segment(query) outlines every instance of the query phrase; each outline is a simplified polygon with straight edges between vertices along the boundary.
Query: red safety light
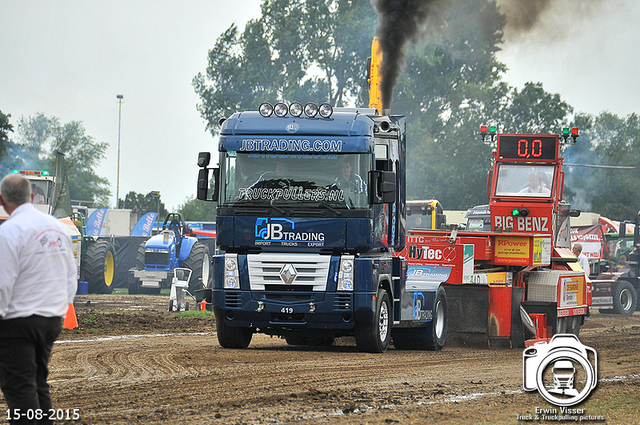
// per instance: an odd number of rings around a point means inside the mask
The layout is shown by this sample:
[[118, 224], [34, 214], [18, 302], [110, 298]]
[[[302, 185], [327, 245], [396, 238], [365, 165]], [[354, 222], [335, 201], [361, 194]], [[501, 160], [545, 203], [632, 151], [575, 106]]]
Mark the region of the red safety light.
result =
[[574, 137], [578, 137], [579, 135], [579, 129], [577, 127], [573, 127], [571, 130], [571, 135]]
[[481, 134], [486, 134], [488, 130], [487, 131], [487, 126], [485, 125], [481, 125], [480, 130]]

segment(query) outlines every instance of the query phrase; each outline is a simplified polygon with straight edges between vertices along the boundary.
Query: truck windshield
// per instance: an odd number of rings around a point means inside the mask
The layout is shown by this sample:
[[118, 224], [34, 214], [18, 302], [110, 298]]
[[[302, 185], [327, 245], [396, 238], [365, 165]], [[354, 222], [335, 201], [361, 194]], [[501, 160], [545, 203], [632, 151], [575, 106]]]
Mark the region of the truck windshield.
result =
[[495, 196], [534, 197], [548, 198], [551, 196], [552, 184], [554, 180], [554, 175], [555, 167], [552, 165], [527, 165], [499, 164], [495, 194]]
[[224, 180], [221, 190], [221, 204], [227, 206], [263, 206], [267, 205], [278, 206], [315, 207], [320, 206], [342, 209], [353, 209], [368, 208], [368, 192], [367, 181], [372, 159], [370, 154], [296, 154], [221, 152], [221, 176]]

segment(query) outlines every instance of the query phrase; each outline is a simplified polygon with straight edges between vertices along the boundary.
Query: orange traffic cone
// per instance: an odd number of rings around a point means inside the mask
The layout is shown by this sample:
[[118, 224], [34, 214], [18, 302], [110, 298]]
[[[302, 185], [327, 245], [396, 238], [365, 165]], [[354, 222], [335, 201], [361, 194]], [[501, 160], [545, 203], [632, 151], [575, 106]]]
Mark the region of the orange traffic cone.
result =
[[75, 311], [74, 304], [70, 302], [66, 315], [65, 315], [63, 327], [66, 329], [73, 329], [78, 327], [78, 323], [77, 318]]

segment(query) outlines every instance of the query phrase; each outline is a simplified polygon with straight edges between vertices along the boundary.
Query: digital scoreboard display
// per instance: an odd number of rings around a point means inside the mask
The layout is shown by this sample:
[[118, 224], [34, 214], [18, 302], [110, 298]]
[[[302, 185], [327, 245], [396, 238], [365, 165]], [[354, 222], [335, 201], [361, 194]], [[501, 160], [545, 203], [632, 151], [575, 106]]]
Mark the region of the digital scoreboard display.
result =
[[530, 135], [499, 135], [497, 144], [498, 158], [522, 160], [553, 160], [557, 159], [558, 153], [559, 140], [558, 136], [548, 135], [550, 136]]

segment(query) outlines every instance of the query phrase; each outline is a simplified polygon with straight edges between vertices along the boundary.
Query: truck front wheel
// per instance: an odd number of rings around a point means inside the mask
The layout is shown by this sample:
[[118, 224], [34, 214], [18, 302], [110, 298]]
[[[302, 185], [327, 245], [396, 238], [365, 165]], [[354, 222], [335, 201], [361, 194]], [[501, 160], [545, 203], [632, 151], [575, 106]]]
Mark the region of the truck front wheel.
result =
[[356, 323], [355, 332], [356, 345], [360, 351], [375, 353], [382, 353], [386, 351], [389, 345], [391, 337], [391, 316], [392, 312], [389, 295], [387, 291], [381, 288], [378, 291], [376, 299], [376, 309], [373, 323]]
[[635, 288], [628, 281], [618, 280], [615, 285], [613, 297], [613, 310], [614, 314], [631, 315], [636, 310], [637, 300], [637, 294]]
[[248, 347], [252, 339], [253, 332], [251, 328], [235, 327], [227, 326], [224, 318], [221, 313], [215, 312], [216, 320], [216, 328], [218, 341], [223, 348], [244, 349]]

